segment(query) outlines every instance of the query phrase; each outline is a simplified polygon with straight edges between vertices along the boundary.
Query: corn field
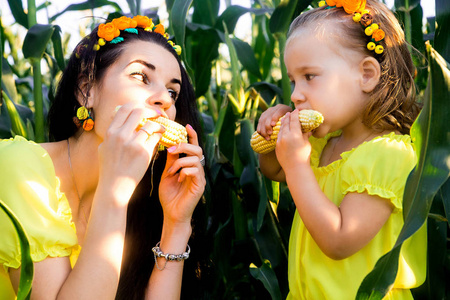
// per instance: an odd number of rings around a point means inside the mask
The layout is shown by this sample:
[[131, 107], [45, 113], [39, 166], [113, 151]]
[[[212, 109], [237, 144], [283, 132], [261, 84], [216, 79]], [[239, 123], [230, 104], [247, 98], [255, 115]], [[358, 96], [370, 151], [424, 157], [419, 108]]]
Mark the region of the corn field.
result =
[[[183, 50], [181, 57], [194, 85], [203, 128], [203, 138], [210, 175], [209, 189], [205, 193], [208, 220], [206, 231], [213, 238], [209, 260], [214, 264], [211, 290], [205, 291], [204, 299], [284, 299], [288, 294], [287, 275], [287, 253], [290, 227], [295, 207], [286, 185], [271, 181], [263, 176], [259, 170], [257, 157], [250, 147], [249, 141], [261, 113], [270, 106], [280, 103], [290, 104], [291, 87], [283, 62], [283, 55], [288, 27], [293, 18], [302, 12], [318, 5], [317, 0], [250, 0], [250, 8], [232, 4], [225, 0], [226, 9], [219, 13], [220, 0], [166, 0], [168, 19], [168, 30], [176, 44], [181, 45]], [[408, 178], [404, 199], [404, 214], [405, 224], [394, 248], [379, 260], [372, 272], [366, 277], [359, 288], [357, 299], [381, 299], [395, 279], [397, 262], [402, 243], [426, 222], [428, 227], [428, 249], [427, 280], [422, 286], [412, 291], [415, 299], [450, 299], [450, 70], [450, 2], [446, 0], [435, 0], [436, 15], [423, 26], [423, 11], [419, 0], [395, 0], [393, 10], [404, 28], [407, 40], [419, 53], [412, 51], [417, 70], [416, 83], [418, 95], [424, 107], [411, 132], [420, 161]], [[59, 76], [72, 50], [69, 46], [70, 36], [53, 23], [70, 11], [90, 11], [92, 15], [106, 19], [112, 19], [125, 14], [115, 1], [89, 0], [68, 6], [43, 24], [37, 24], [36, 13], [53, 5], [48, 1], [36, 8], [35, 0], [7, 0], [0, 15], [1, 55], [0, 139], [4, 139], [19, 135], [38, 142], [48, 142], [46, 118], [49, 107], [53, 99]], [[14, 216], [0, 199], [0, 206], [10, 217], [16, 228], [21, 241], [22, 267], [18, 299], [29, 299], [33, 270], [26, 233]], [[251, 16], [251, 35], [248, 41], [236, 37], [236, 24], [243, 15]], [[126, 0], [132, 15], [141, 14], [155, 19], [157, 8], [142, 7], [141, 0]], [[13, 24], [3, 24], [3, 16], [13, 14]], [[88, 21], [92, 27], [103, 19], [93, 18]], [[17, 35], [17, 27], [26, 30], [26, 36]]]

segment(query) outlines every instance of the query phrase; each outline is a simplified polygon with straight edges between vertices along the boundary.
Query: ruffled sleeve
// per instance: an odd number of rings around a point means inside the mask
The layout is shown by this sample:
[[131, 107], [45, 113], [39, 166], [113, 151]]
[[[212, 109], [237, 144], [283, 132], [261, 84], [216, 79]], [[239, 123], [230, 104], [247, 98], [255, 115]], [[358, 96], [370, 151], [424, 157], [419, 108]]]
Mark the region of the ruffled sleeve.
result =
[[371, 195], [376, 195], [385, 199], [389, 199], [396, 209], [401, 211], [402, 207], [403, 193], [407, 178], [417, 161], [416, 155], [408, 135], [398, 135], [392, 133], [364, 143], [353, 151], [345, 154], [343, 159], [348, 161], [342, 169], [342, 189], [344, 194], [355, 192], [361, 193], [366, 192]]
[[[29, 240], [32, 260], [36, 262], [41, 261], [49, 256], [53, 257], [70, 256], [73, 250], [77, 249], [77, 239], [74, 227], [71, 221], [71, 211], [66, 198], [59, 190], [59, 180], [55, 175], [53, 164], [47, 152], [40, 145], [17, 136], [13, 139], [0, 141], [0, 198], [14, 213], [24, 228]], [[20, 265], [20, 250], [19, 241], [15, 230], [6, 214], [0, 209], [0, 227], [2, 231], [0, 242], [0, 262], [5, 268], [12, 267], [17, 269]]]

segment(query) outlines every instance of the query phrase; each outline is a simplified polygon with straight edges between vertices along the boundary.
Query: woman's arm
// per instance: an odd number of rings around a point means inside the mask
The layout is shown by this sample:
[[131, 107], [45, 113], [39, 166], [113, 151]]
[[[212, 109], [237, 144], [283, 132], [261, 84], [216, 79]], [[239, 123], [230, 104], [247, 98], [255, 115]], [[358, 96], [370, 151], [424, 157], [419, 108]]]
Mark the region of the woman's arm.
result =
[[[159, 189], [159, 194], [164, 216], [163, 227], [160, 245], [161, 251], [165, 254], [173, 254], [178, 255], [187, 251], [187, 244], [191, 234], [191, 220], [193, 212], [204, 191], [206, 183], [204, 171], [200, 161], [202, 157], [202, 150], [198, 145], [198, 139], [195, 130], [189, 125], [186, 126], [189, 137], [189, 144], [181, 144], [168, 149], [168, 154], [165, 169], [161, 178]], [[180, 299], [182, 277], [184, 261], [170, 261], [166, 263], [165, 258], [157, 258], [156, 263], [150, 278], [146, 293], [146, 299]], [[183, 158], [178, 156], [182, 153], [187, 154]]]

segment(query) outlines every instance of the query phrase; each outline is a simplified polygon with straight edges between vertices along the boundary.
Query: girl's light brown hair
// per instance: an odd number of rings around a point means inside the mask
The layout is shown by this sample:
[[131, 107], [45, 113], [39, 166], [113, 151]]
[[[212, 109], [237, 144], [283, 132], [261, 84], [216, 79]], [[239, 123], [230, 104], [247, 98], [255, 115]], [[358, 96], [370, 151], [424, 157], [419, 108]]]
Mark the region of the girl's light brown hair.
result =
[[359, 23], [354, 22], [351, 15], [347, 14], [342, 7], [336, 8], [323, 7], [311, 10], [300, 15], [292, 22], [288, 34], [288, 40], [295, 31], [304, 28], [315, 28], [321, 24], [332, 24], [338, 27], [340, 34], [337, 38], [330, 34], [330, 38], [334, 38], [342, 46], [355, 50], [359, 50], [365, 55], [375, 57], [380, 64], [381, 70], [380, 82], [371, 93], [369, 102], [363, 112], [363, 122], [367, 127], [382, 131], [398, 131], [404, 134], [409, 134], [411, 126], [420, 111], [420, 107], [416, 101], [416, 92], [414, 80], [415, 68], [405, 40], [404, 33], [398, 21], [391, 11], [381, 2], [374, 0], [367, 0], [366, 7], [373, 17], [373, 22], [379, 24], [386, 34], [384, 39], [381, 43], [385, 50], [380, 56], [368, 50], [366, 46], [370, 39], [365, 35], [364, 30]]

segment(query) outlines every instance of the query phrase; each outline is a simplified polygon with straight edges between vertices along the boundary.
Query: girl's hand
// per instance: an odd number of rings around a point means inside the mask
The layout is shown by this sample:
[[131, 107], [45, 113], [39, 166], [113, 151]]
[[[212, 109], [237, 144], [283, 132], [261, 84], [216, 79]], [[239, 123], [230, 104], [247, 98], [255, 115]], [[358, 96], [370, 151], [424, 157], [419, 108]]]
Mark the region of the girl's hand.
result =
[[[164, 220], [174, 223], [185, 223], [190, 224], [192, 214], [199, 200], [203, 194], [206, 184], [205, 173], [200, 161], [203, 156], [203, 150], [199, 147], [197, 134], [191, 126], [187, 125], [186, 127], [188, 135], [189, 143], [182, 143], [178, 146], [174, 146], [168, 149], [166, 165], [162, 175], [159, 187], [159, 195], [164, 214]], [[180, 152], [187, 155], [183, 157], [179, 157]]]
[[267, 140], [270, 140], [270, 136], [273, 132], [272, 128], [275, 126], [279, 119], [287, 113], [292, 111], [291, 107], [283, 104], [279, 104], [269, 108], [261, 114], [257, 127], [257, 132]]
[[141, 121], [145, 118], [154, 118], [159, 116], [160, 112], [142, 104], [137, 102], [129, 102], [121, 107], [115, 115], [105, 135], [104, 140], [99, 147], [99, 184], [104, 183], [108, 185], [116, 194], [124, 196], [120, 198], [127, 203], [137, 185], [145, 173], [153, 156], [156, 146], [165, 130], [163, 126], [153, 122], [148, 122], [138, 130], [137, 129]]
[[300, 164], [306, 164], [309, 166], [310, 162], [311, 144], [310, 146], [309, 138], [312, 133], [303, 133], [301, 130], [301, 126], [299, 120], [299, 112], [296, 108], [293, 112], [286, 114], [284, 119], [281, 122], [281, 127], [279, 132], [275, 151], [277, 159], [285, 172], [286, 172], [288, 167], [296, 167]]

